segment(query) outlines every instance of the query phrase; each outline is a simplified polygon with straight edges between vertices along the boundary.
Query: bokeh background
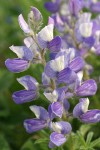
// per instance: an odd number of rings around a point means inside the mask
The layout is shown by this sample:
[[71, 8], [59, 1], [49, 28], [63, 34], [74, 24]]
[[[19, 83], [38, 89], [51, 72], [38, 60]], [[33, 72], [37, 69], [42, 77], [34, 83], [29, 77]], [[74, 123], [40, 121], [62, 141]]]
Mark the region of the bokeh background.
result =
[[[30, 135], [26, 133], [24, 128], [23, 127], [23, 123], [24, 119], [34, 117], [34, 114], [29, 110], [29, 106], [33, 104], [41, 105], [45, 107], [45, 109], [48, 105], [48, 103], [42, 95], [40, 97], [37, 101], [21, 105], [17, 105], [13, 102], [12, 98], [12, 94], [14, 91], [21, 90], [23, 87], [17, 83], [16, 78], [24, 75], [29, 74], [33, 76], [40, 82], [42, 81], [40, 79], [42, 70], [42, 66], [39, 65], [31, 66], [31, 68], [23, 73], [18, 74], [10, 73], [6, 68], [4, 63], [7, 58], [13, 58], [16, 56], [10, 51], [9, 46], [13, 45], [22, 45], [23, 43], [24, 35], [18, 24], [18, 15], [22, 13], [27, 21], [27, 14], [28, 14], [30, 10], [30, 6], [36, 6], [41, 12], [43, 16], [44, 20], [44, 25], [48, 24], [47, 23], [47, 19], [50, 14], [51, 13], [48, 13], [44, 7], [45, 0], [0, 0], [0, 150], [48, 150], [48, 146], [47, 145], [48, 141], [44, 143], [40, 142], [40, 144], [34, 144], [34, 140], [41, 138], [49, 137], [49, 131], [47, 130], [35, 133], [31, 135]], [[89, 56], [87, 60], [89, 63], [93, 65], [94, 69], [93, 73], [91, 75], [92, 78], [96, 79], [96, 80], [98, 84], [98, 90], [96, 96], [90, 97], [90, 99], [91, 103], [89, 108], [91, 109], [95, 108], [100, 109], [100, 85], [99, 81], [100, 69], [100, 56]], [[75, 133], [79, 128], [84, 135], [84, 139], [89, 131], [93, 131], [94, 135], [93, 139], [100, 137], [100, 123], [95, 124], [91, 125], [83, 125], [76, 119], [70, 121], [72, 122], [73, 130]], [[72, 144], [74, 147], [74, 140], [71, 140], [71, 142], [68, 142], [68, 150], [72, 150]], [[73, 107], [77, 101], [76, 102], [72, 102], [71, 106], [73, 109]], [[96, 149], [96, 150], [100, 150], [100, 145], [98, 145]]]

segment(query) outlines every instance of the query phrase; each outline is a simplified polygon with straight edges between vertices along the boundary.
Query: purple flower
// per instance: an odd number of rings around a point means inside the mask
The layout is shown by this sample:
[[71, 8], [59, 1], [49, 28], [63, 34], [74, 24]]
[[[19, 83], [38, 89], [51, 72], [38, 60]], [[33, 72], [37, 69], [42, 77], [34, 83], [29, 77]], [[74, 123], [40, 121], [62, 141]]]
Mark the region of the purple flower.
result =
[[70, 0], [69, 3], [69, 9], [72, 15], [77, 16], [78, 16], [79, 11], [81, 11], [83, 6], [83, 0]]
[[76, 118], [78, 118], [83, 114], [88, 111], [89, 101], [89, 99], [87, 98], [83, 98], [79, 100], [81, 101], [74, 107], [73, 112], [73, 116]]
[[25, 90], [21, 90], [13, 93], [12, 97], [14, 101], [16, 104], [20, 104], [24, 103], [29, 102], [36, 99], [38, 96], [38, 83], [35, 79], [30, 76], [26, 76], [22, 77], [18, 79], [17, 79], [19, 83], [25, 87]]
[[13, 44], [10, 48], [13, 52], [17, 54], [18, 58], [23, 59], [29, 61], [33, 59], [33, 53], [30, 49], [25, 46], [13, 46]]
[[18, 58], [12, 59], [7, 59], [5, 62], [5, 64], [9, 71], [10, 70], [12, 72], [13, 72], [17, 73], [22, 72], [28, 69], [30, 64], [30, 60], [31, 62], [34, 56], [33, 52], [28, 48], [25, 46], [13, 46], [13, 44], [10, 48], [13, 52], [17, 54]]
[[57, 36], [53, 39], [53, 40], [48, 43], [48, 49], [49, 49], [51, 53], [58, 53], [60, 51], [61, 47], [61, 37]]
[[95, 13], [100, 13], [100, 2], [95, 2], [97, 3], [91, 3], [90, 8], [91, 11]]
[[49, 147], [52, 148], [54, 147], [51, 147], [55, 145], [56, 146], [60, 146], [66, 142], [66, 139], [64, 135], [56, 132], [53, 132], [50, 136], [50, 140]]
[[49, 115], [46, 109], [40, 106], [32, 105], [34, 106], [30, 106], [31, 111], [35, 114], [36, 118], [43, 120], [47, 120], [46, 121], [49, 119]]
[[80, 120], [85, 123], [95, 123], [100, 122], [100, 110], [94, 109], [95, 110], [90, 110], [80, 116]]
[[49, 11], [53, 13], [56, 13], [59, 9], [61, 1], [62, 0], [57, 0], [54, 2], [46, 2], [45, 4], [45, 8]]
[[73, 59], [69, 65], [69, 68], [76, 72], [78, 72], [83, 69], [84, 65], [84, 62], [82, 58], [81, 57], [77, 57]]
[[70, 133], [72, 129], [72, 128], [69, 122], [64, 121], [61, 121], [57, 122], [51, 122], [50, 125], [51, 130], [52, 130], [59, 133], [66, 135], [66, 134], [70, 134]]
[[46, 121], [39, 119], [28, 119], [24, 121], [24, 126], [25, 128], [28, 133], [32, 133], [40, 130], [46, 127], [47, 124]]
[[77, 96], [90, 96], [95, 95], [95, 94], [97, 90], [97, 85], [95, 81], [91, 79], [89, 80], [88, 80], [82, 83], [83, 84], [79, 87], [78, 88], [76, 91]]
[[48, 48], [47, 47], [48, 42], [50, 42], [53, 38], [53, 31], [54, 25], [52, 24], [50, 24], [46, 26], [38, 33], [37, 40], [38, 38], [38, 43], [42, 49]]
[[[57, 77], [58, 73], [64, 69], [68, 66], [75, 56], [75, 52], [73, 48], [71, 49], [72, 48], [69, 49], [61, 50], [56, 56], [54, 60], [49, 61], [46, 65], [45, 69], [44, 70], [45, 73], [48, 77], [53, 78]], [[80, 69], [82, 68], [78, 67], [80, 71]], [[82, 60], [81, 63], [83, 63]], [[81, 65], [82, 67], [84, 66], [82, 65]], [[78, 65], [77, 63], [76, 65]]]
[[31, 111], [34, 113], [35, 113], [36, 118], [30, 119], [25, 120], [24, 122], [24, 126], [27, 132], [30, 133], [35, 132], [44, 128], [47, 126], [47, 122], [49, 118], [48, 113], [43, 107], [35, 106], [30, 106]]
[[39, 10], [35, 7], [32, 6], [31, 9], [33, 13], [33, 16], [34, 24], [37, 22], [41, 21], [43, 19], [41, 14]]
[[54, 103], [50, 104], [48, 110], [50, 119], [52, 120], [57, 117], [61, 118], [63, 113], [63, 106], [59, 103], [61, 102], [52, 102]]
[[18, 18], [18, 20], [20, 27], [26, 34], [30, 34], [31, 30], [29, 26], [24, 19], [21, 13]]
[[22, 72], [28, 69], [29, 67], [29, 62], [28, 61], [23, 59], [16, 58], [14, 59], [7, 59], [5, 62], [5, 64], [9, 71], [17, 73]]

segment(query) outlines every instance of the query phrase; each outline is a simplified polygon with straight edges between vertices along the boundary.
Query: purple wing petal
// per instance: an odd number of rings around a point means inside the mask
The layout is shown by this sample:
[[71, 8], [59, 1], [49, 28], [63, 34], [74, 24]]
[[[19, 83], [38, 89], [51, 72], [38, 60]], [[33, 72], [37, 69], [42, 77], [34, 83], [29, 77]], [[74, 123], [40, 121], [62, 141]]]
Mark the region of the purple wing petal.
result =
[[51, 53], [56, 53], [60, 51], [62, 40], [61, 42], [61, 37], [60, 36], [56, 36], [53, 40], [48, 43], [48, 50], [49, 48]]
[[58, 83], [64, 83], [71, 84], [75, 82], [77, 78], [77, 77], [76, 73], [69, 68], [68, 67], [64, 69], [60, 72], [59, 71], [58, 78]]
[[70, 0], [69, 3], [69, 8], [72, 15], [77, 16], [80, 10], [82, 9], [83, 5], [83, 0]]
[[14, 59], [7, 59], [5, 62], [5, 64], [9, 71], [17, 73], [25, 71], [27, 68], [28, 70], [29, 64], [29, 62], [25, 60], [16, 58]]
[[61, 128], [61, 133], [64, 134], [70, 134], [70, 133], [72, 129], [72, 128], [69, 122], [61, 121], [56, 123], [58, 123], [58, 124]]
[[57, 146], [60, 146], [66, 142], [66, 139], [63, 134], [57, 133], [58, 132], [53, 132], [50, 136], [50, 141]]
[[65, 134], [70, 134], [70, 133], [72, 129], [71, 125], [70, 124], [70, 123], [64, 121], [60, 121], [58, 122], [51, 122], [50, 128], [54, 131], [58, 133]]
[[24, 19], [21, 13], [18, 18], [18, 20], [20, 27], [24, 32], [28, 34], [29, 32], [30, 34], [30, 29], [28, 25]]
[[82, 58], [80, 57], [75, 57], [77, 58], [73, 59], [71, 63], [69, 65], [69, 69], [70, 67], [73, 71], [78, 72], [83, 69], [84, 65], [84, 62]]
[[46, 2], [45, 4], [45, 8], [52, 13], [56, 13], [59, 9], [61, 0], [57, 0], [54, 2]]
[[63, 105], [65, 112], [69, 112], [68, 111], [70, 107], [70, 104], [68, 100], [66, 99], [63, 100]]
[[48, 62], [46, 65], [45, 69], [44, 70], [45, 74], [50, 78], [52, 78], [56, 77], [57, 73], [57, 72], [52, 69], [50, 65], [51, 62]]
[[24, 126], [26, 130], [28, 133], [32, 133], [42, 129], [46, 127], [46, 121], [39, 119], [28, 119], [24, 121]]
[[88, 111], [89, 101], [89, 99], [87, 98], [81, 98], [79, 103], [74, 107], [73, 112], [73, 116], [77, 118], [81, 117], [80, 116]]
[[95, 42], [95, 38], [92, 36], [89, 37], [84, 39], [83, 40], [83, 48], [88, 49], [89, 49], [93, 46]]
[[43, 120], [47, 120], [49, 117], [47, 110], [40, 106], [32, 105], [34, 106], [30, 106], [31, 111], [34, 112], [37, 118]]
[[18, 57], [26, 60], [32, 60], [33, 58], [33, 53], [30, 49], [25, 46], [13, 46], [13, 44], [10, 48], [13, 52], [17, 54]]
[[52, 120], [52, 117], [56, 116], [54, 117], [60, 117], [61, 119], [63, 112], [63, 107], [59, 102], [55, 102], [50, 105], [49, 113], [49, 117], [50, 115]]
[[35, 7], [31, 7], [31, 9], [33, 12], [34, 16], [34, 20], [37, 22], [42, 20], [42, 16], [39, 10]]
[[37, 90], [38, 86], [38, 83], [35, 78], [34, 78], [29, 75], [27, 75], [20, 78], [17, 78], [17, 81], [22, 85], [26, 88], [24, 89], [31, 90]]
[[88, 111], [82, 115], [80, 116], [80, 120], [85, 123], [95, 123], [100, 122], [100, 110], [90, 110]]
[[77, 89], [76, 94], [79, 96], [90, 96], [95, 95], [95, 94], [97, 90], [97, 85], [95, 81], [91, 79], [86, 81]]
[[90, 6], [90, 10], [95, 13], [100, 13], [100, 2], [96, 2], [98, 3], [92, 3]]
[[78, 117], [84, 113], [82, 109], [83, 105], [82, 101], [81, 103], [79, 103], [74, 107], [73, 112], [73, 116], [76, 118], [80, 118]]
[[16, 104], [20, 104], [24, 103], [29, 102], [36, 99], [37, 97], [37, 92], [36, 91], [26, 90], [19, 90], [21, 91], [14, 92], [12, 96], [13, 99]]

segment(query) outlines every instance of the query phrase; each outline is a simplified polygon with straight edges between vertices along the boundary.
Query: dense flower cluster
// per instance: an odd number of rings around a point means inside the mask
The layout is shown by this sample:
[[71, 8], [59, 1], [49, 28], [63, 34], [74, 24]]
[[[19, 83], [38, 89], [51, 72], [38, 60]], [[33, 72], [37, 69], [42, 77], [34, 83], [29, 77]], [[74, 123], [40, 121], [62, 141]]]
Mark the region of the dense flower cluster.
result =
[[[23, 17], [21, 13], [18, 18], [19, 24], [21, 28], [24, 32], [26, 36], [24, 40], [24, 46], [11, 46], [10, 49], [19, 57], [12, 59], [7, 59], [5, 63], [6, 67], [12, 72], [17, 73], [22, 72], [29, 68], [31, 64], [36, 64], [38, 63], [44, 65], [44, 70], [42, 74], [42, 84], [38, 83], [36, 79], [29, 75], [27, 75], [17, 79], [17, 81], [26, 89], [14, 92], [12, 96], [15, 103], [20, 104], [36, 100], [39, 96], [42, 87], [44, 91], [44, 95], [50, 103], [48, 107], [48, 112], [44, 107], [34, 105], [30, 107], [31, 111], [35, 114], [36, 118], [28, 119], [24, 121], [24, 126], [27, 132], [31, 133], [48, 127], [51, 131], [49, 146], [51, 148], [56, 146], [60, 146], [65, 143], [72, 129], [71, 125], [68, 121], [69, 112], [70, 106], [69, 99], [76, 99], [76, 96], [79, 100], [79, 102], [73, 109], [72, 114], [74, 118], [78, 118], [81, 122], [86, 123], [93, 123], [100, 122], [100, 110], [95, 109], [93, 110], [88, 110], [89, 102], [88, 96], [96, 95], [97, 87], [96, 82], [92, 79], [86, 80], [84, 76], [84, 71], [89, 72], [91, 68], [85, 61], [84, 59], [89, 51], [92, 51], [99, 55], [100, 39], [100, 17], [94, 18], [96, 19], [91, 19], [91, 13], [82, 12], [82, 8], [86, 7], [94, 12], [99, 12], [100, 2], [95, 3], [91, 0], [92, 1], [74, 0], [70, 0], [68, 3], [63, 0], [55, 0], [55, 2], [46, 2], [45, 7], [54, 14], [48, 19], [48, 25], [41, 29], [43, 18], [40, 12], [37, 8], [31, 6], [31, 10], [28, 16], [28, 22], [27, 24]], [[54, 37], [53, 32], [55, 26], [58, 30], [60, 36]], [[48, 63], [46, 58], [46, 54], [50, 55]]]

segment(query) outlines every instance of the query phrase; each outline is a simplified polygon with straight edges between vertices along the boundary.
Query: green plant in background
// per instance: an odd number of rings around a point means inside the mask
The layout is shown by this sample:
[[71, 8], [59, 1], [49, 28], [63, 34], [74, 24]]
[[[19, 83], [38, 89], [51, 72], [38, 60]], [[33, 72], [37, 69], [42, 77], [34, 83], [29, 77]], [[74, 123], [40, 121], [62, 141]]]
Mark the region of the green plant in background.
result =
[[[24, 16], [28, 13], [29, 9], [29, 7], [33, 5], [35, 6], [42, 12], [45, 24], [47, 24], [47, 20], [48, 16], [47, 12], [43, 7], [45, 1], [38, 1], [40, 2], [34, 1], [20, 1], [22, 2], [14, 1], [15, 2], [9, 1], [10, 3], [5, 2], [1, 1], [1, 6], [4, 6], [6, 10], [2, 9], [2, 16], [5, 18], [6, 22], [2, 22], [1, 35], [3, 37], [1, 41], [1, 60], [2, 60], [0, 64], [2, 70], [0, 74], [0, 81], [1, 89], [0, 96], [1, 96], [0, 100], [1, 104], [0, 121], [0, 144], [1, 150], [6, 149], [4, 150], [10, 149], [19, 150], [17, 149], [26, 150], [43, 149], [47, 150], [48, 149], [49, 137], [50, 131], [46, 129], [45, 131], [40, 131], [31, 135], [26, 134], [23, 128], [22, 121], [28, 117], [29, 118], [33, 117], [33, 114], [28, 110], [28, 106], [33, 105], [33, 103], [28, 104], [24, 104], [23, 106], [16, 105], [12, 102], [11, 93], [15, 91], [16, 90], [18, 91], [22, 88], [16, 84], [18, 83], [15, 80], [16, 77], [21, 77], [27, 74], [29, 74], [37, 79], [38, 82], [41, 82], [40, 78], [43, 70], [43, 67], [37, 64], [33, 66], [30, 67], [29, 70], [25, 71], [25, 73], [21, 73], [16, 76], [15, 74], [9, 73], [7, 71], [4, 66], [4, 61], [9, 55], [10, 54], [12, 58], [12, 52], [11, 55], [9, 50], [7, 50], [9, 46], [13, 43], [15, 44], [13, 45], [18, 45], [23, 44], [19, 42], [23, 39], [23, 38], [18, 26], [17, 16], [21, 13], [23, 12]], [[91, 149], [99, 149], [100, 145], [99, 143], [100, 139], [98, 138], [99, 136], [99, 129], [100, 125], [99, 123], [92, 125], [82, 125], [78, 120], [70, 118], [69, 122], [70, 121], [72, 125], [73, 129], [74, 132], [71, 133], [67, 142], [63, 147], [55, 148], [56, 149], [68, 149], [73, 150], [84, 149], [88, 150]], [[34, 101], [34, 105], [40, 105], [46, 108], [47, 108], [49, 103], [46, 100], [45, 96], [42, 95], [43, 90], [41, 90], [40, 99], [39, 97], [37, 102]], [[98, 69], [100, 64], [99, 63], [99, 56], [89, 56], [89, 62], [91, 61], [94, 66], [94, 69]], [[99, 109], [100, 108], [99, 99], [99, 89], [97, 95], [93, 97], [93, 100], [91, 105], [90, 108], [94, 108], [95, 107]], [[98, 81], [99, 70], [97, 73], [96, 71], [90, 75]], [[72, 110], [77, 101], [75, 102], [71, 101], [71, 110]], [[93, 132], [90, 132], [91, 130], [95, 133], [93, 137]], [[3, 31], [8, 31], [4, 33]], [[78, 132], [76, 131], [80, 128]], [[7, 14], [8, 11], [8, 16]], [[96, 63], [95, 61], [96, 58]], [[38, 72], [37, 70], [38, 67]]]

